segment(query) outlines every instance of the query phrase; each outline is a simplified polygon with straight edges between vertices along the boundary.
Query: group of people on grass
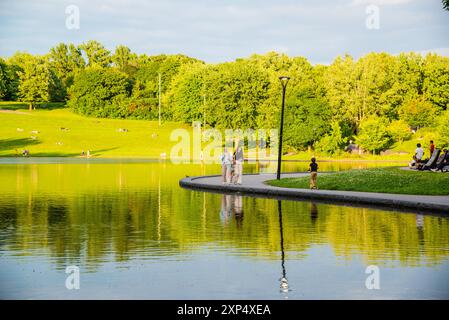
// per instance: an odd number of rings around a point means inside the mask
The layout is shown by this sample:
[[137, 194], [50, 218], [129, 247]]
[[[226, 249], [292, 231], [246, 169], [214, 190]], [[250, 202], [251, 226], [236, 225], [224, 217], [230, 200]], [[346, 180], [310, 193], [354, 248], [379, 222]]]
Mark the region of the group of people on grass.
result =
[[446, 148], [442, 150], [437, 149], [435, 145], [433, 140], [430, 140], [429, 153], [430, 158], [424, 158], [425, 152], [420, 143], [417, 144], [417, 148], [415, 149], [415, 153], [413, 157], [413, 161], [410, 163], [410, 167], [416, 169], [421, 170], [427, 166], [429, 170], [436, 171], [442, 171], [449, 166], [449, 152]]
[[223, 153], [220, 157], [221, 162], [222, 166], [222, 184], [235, 184], [242, 185], [243, 166], [244, 158], [242, 146], [238, 145], [235, 151], [232, 155], [227, 147], [225, 147]]

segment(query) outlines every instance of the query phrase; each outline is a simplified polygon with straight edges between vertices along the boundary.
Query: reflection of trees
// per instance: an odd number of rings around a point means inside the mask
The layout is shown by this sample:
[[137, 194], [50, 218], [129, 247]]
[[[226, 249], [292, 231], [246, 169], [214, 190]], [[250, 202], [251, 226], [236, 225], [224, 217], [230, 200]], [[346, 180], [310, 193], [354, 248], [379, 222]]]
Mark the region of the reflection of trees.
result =
[[[191, 251], [211, 244], [230, 247], [247, 256], [262, 256], [277, 260], [281, 242], [279, 230], [278, 201], [267, 199], [243, 198], [235, 195], [230, 198], [232, 216], [225, 228], [220, 221], [221, 195], [189, 191], [178, 188], [178, 179], [188, 173], [193, 175], [199, 167], [167, 165], [165, 170], [157, 164], [133, 164], [116, 167], [109, 165], [68, 165], [57, 167], [44, 165], [19, 167], [12, 171], [0, 172], [4, 182], [0, 186], [0, 195], [9, 200], [0, 202], [0, 235], [2, 248], [26, 254], [35, 251], [51, 255], [62, 266], [70, 262], [87, 261], [89, 265], [94, 265], [112, 254], [117, 261], [125, 260], [134, 255], [147, 256], [154, 258]], [[350, 258], [353, 253], [362, 254], [368, 262], [397, 261], [404, 265], [434, 264], [448, 257], [449, 235], [449, 219], [440, 217], [378, 211], [370, 209], [336, 206], [304, 202], [282, 201], [283, 246], [289, 258], [301, 255], [315, 244], [330, 244], [338, 255]]]
[[433, 264], [447, 257], [448, 253], [446, 249], [449, 245], [449, 219], [440, 217], [428, 216], [423, 217], [422, 227], [417, 226], [416, 215], [412, 214], [401, 214], [378, 211], [361, 208], [357, 209], [358, 214], [348, 214], [349, 209], [342, 207], [333, 207], [333, 213], [328, 218], [327, 236], [338, 254], [348, 256], [354, 252], [361, 252], [370, 263], [381, 263], [386, 258], [390, 260], [398, 260], [401, 264], [410, 266], [423, 264]]

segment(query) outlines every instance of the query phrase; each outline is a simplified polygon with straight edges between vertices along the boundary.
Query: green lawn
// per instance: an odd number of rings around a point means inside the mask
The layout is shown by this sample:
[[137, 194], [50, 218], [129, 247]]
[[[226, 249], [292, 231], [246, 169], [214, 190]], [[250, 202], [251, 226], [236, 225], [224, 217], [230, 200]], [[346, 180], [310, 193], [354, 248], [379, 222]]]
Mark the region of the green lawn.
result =
[[[64, 156], [68, 157], [79, 156], [84, 151], [90, 150], [93, 157], [135, 157], [158, 158], [163, 153], [169, 154], [171, 148], [176, 142], [168, 140], [173, 129], [184, 128], [191, 132], [191, 126], [185, 124], [173, 122], [164, 122], [160, 127], [157, 121], [105, 119], [85, 117], [75, 114], [62, 103], [46, 103], [29, 112], [27, 103], [13, 102], [0, 102], [0, 156], [14, 156], [21, 153], [25, 149], [29, 150], [31, 156]], [[347, 160], [351, 161], [368, 160], [379, 161], [390, 160], [409, 160], [417, 142], [422, 142], [422, 136], [421, 140], [413, 139], [396, 147], [390, 155], [351, 155], [345, 152], [340, 156], [319, 156], [320, 160]], [[283, 159], [288, 160], [309, 160], [314, 153], [305, 151], [292, 155], [285, 155]], [[119, 128], [125, 128], [129, 132], [119, 132]], [[425, 141], [429, 140], [427, 135]], [[409, 151], [408, 155], [404, 150]]]
[[[31, 156], [79, 156], [84, 151], [90, 150], [92, 157], [136, 157], [159, 158], [161, 153], [165, 152], [168, 157], [171, 147], [176, 143], [169, 140], [172, 129], [183, 128], [190, 130], [190, 126], [178, 123], [170, 122], [163, 123], [159, 128], [158, 121], [103, 119], [86, 117], [75, 114], [68, 108], [64, 108], [62, 104], [48, 104], [30, 112], [26, 103], [0, 102], [0, 156], [14, 156], [18, 153], [21, 154], [24, 149], [28, 149]], [[128, 132], [119, 132], [120, 128], [128, 129]]]
[[[327, 174], [318, 176], [318, 188], [325, 190], [337, 190], [405, 194], [422, 195], [449, 195], [449, 173], [433, 172], [429, 171], [419, 172], [402, 170], [396, 167], [389, 167], [387, 168], [381, 168], [341, 171], [341, 172]], [[287, 178], [279, 180], [273, 180], [266, 182], [270, 185], [291, 188], [309, 188], [309, 177], [303, 178]]]

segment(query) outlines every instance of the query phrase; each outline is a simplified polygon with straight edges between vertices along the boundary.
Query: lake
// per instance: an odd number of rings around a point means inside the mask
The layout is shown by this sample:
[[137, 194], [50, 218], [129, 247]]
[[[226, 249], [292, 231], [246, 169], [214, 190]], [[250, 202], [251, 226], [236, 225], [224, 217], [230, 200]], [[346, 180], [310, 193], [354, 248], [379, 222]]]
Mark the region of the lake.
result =
[[[177, 165], [166, 162], [140, 160], [76, 159], [45, 158], [12, 159], [2, 158], [0, 164], [0, 298], [7, 299], [224, 299], [434, 299], [449, 298], [449, 216], [426, 213], [400, 212], [306, 201], [288, 201], [217, 194], [181, 189], [178, 184], [180, 178], [188, 176], [220, 173], [218, 165], [183, 164]], [[322, 162], [321, 170], [342, 170], [398, 163], [350, 162]], [[80, 289], [69, 290], [66, 286], [66, 268], [70, 266], [79, 267]], [[289, 162], [284, 164], [284, 171], [305, 171], [308, 162]], [[245, 164], [245, 172], [266, 172], [272, 169], [265, 164]], [[373, 269], [380, 289], [368, 289], [367, 280], [372, 274]]]

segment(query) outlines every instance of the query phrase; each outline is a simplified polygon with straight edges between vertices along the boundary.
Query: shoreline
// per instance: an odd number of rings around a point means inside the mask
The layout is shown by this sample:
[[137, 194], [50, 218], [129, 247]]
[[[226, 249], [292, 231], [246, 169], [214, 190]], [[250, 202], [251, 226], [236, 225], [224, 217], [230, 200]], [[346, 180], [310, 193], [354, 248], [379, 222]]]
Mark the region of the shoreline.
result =
[[[107, 156], [109, 157], [96, 156], [94, 155], [89, 157], [75, 156], [48, 156], [44, 155], [23, 157], [25, 156], [18, 156], [0, 155], [0, 161], [3, 159], [64, 159], [133, 159], [154, 160], [158, 160], [171, 161], [167, 158], [150, 157], [135, 155], [137, 156]], [[393, 160], [385, 159], [378, 160], [372, 159], [359, 159], [344, 158], [340, 159], [324, 159], [319, 162], [374, 162], [378, 163], [395, 162], [406, 162], [409, 160], [405, 160], [391, 159]], [[277, 159], [261, 159], [245, 158], [244, 161], [249, 163], [258, 161], [263, 162], [277, 162]], [[282, 162], [310, 162], [310, 160], [306, 159], [283, 159]], [[209, 164], [214, 162], [205, 162], [198, 159], [186, 160], [186, 162], [194, 162]], [[180, 161], [177, 158], [176, 161]]]
[[[410, 211], [422, 213], [438, 213], [449, 214], [449, 196], [433, 196], [364, 192], [344, 191], [299, 189], [276, 187], [265, 184], [265, 181], [275, 179], [275, 174], [245, 174], [243, 177], [244, 184], [240, 185], [224, 185], [220, 182], [221, 176], [217, 175], [189, 177], [184, 178], [179, 181], [180, 187], [187, 189], [216, 192], [221, 193], [240, 193], [243, 195], [292, 200], [315, 200], [319, 202], [332, 203], [342, 203], [347, 205], [368, 206]], [[308, 173], [301, 172], [299, 173], [290, 173], [282, 174], [282, 178], [305, 177]]]

